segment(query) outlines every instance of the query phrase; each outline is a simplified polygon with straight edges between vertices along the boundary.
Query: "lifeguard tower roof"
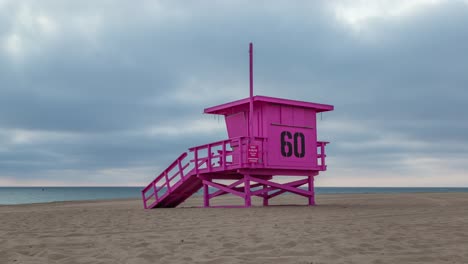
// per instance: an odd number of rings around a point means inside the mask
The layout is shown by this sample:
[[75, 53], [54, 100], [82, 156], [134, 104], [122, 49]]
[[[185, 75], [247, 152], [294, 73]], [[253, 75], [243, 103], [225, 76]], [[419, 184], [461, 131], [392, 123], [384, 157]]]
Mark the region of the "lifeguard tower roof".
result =
[[[282, 105], [292, 106], [315, 110], [316, 113], [330, 111], [334, 110], [334, 106], [325, 104], [321, 104], [317, 103], [294, 100], [279, 98], [263, 96], [257, 96], [252, 97], [254, 102], [261, 102], [277, 104]], [[233, 109], [240, 107], [248, 107], [249, 102], [250, 98], [242, 99], [219, 105], [211, 107], [204, 109], [204, 113], [208, 114], [212, 114], [227, 115], [231, 114]]]

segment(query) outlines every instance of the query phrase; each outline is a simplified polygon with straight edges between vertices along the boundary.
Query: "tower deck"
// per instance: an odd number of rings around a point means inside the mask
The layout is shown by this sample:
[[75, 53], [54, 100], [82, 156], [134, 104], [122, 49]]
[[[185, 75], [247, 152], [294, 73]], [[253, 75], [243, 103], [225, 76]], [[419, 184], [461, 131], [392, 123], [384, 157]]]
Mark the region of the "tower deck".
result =
[[[328, 142], [317, 142], [315, 146], [308, 146], [309, 151], [315, 151], [317, 159], [317, 166], [301, 168], [279, 166], [267, 164], [267, 143], [265, 138], [255, 137], [253, 143], [259, 147], [260, 151], [255, 155], [249, 154], [249, 147], [252, 143], [249, 137], [238, 137], [211, 143], [191, 148], [180, 156], [165, 170], [142, 191], [142, 196], [144, 208], [175, 207], [204, 187], [204, 206], [208, 207], [210, 199], [227, 194], [232, 194], [240, 197], [245, 200], [244, 206], [250, 206], [250, 196], [256, 196], [263, 197], [264, 205], [268, 205], [268, 200], [285, 192], [290, 192], [307, 197], [310, 205], [314, 205], [313, 178], [321, 171], [326, 170], [326, 159], [325, 147]], [[305, 179], [281, 183], [271, 182], [274, 175], [289, 176], [305, 176]], [[308, 191], [298, 188], [304, 185], [308, 185]], [[218, 191], [209, 193], [209, 187]], [[230, 184], [220, 183], [223, 181], [231, 181]]]

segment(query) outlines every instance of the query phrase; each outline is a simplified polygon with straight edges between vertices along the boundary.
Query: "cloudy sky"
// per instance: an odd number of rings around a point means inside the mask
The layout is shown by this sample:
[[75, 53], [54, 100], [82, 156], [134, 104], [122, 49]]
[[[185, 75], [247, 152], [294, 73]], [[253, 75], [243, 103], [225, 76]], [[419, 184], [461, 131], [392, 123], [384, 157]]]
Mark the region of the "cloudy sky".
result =
[[188, 147], [226, 138], [223, 119], [201, 114], [204, 108], [248, 96], [248, 42], [253, 41], [255, 49], [255, 94], [331, 104], [335, 106], [335, 111], [325, 113], [318, 122], [320, 139], [332, 142], [327, 151], [329, 169], [316, 180], [318, 186], [468, 186], [468, 1], [457, 0], [281, 1], [194, 1], [54, 1], [0, 0], [0, 186], [103, 185], [144, 185]]

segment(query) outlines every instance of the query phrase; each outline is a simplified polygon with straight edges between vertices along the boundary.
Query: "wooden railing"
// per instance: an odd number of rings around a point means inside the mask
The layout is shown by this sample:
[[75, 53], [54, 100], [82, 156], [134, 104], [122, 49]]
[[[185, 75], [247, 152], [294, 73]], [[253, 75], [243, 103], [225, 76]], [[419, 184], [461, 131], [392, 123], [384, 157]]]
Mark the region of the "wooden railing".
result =
[[317, 141], [317, 165], [320, 169], [321, 171], [325, 171], [327, 167], [325, 157], [326, 159], [325, 146], [330, 142], [321, 141]]
[[238, 137], [193, 147], [188, 150], [193, 153], [193, 159], [189, 161], [196, 163], [195, 173], [220, 171], [250, 166], [247, 156], [247, 149], [250, 144], [254, 144], [259, 146], [260, 153], [259, 156], [259, 161], [256, 165], [256, 167], [264, 167], [264, 152], [266, 139], [261, 137], [255, 137], [251, 139], [247, 137]]
[[[172, 192], [175, 185], [189, 177], [203, 173], [223, 171], [240, 168], [265, 168], [265, 162], [268, 158], [266, 150], [266, 138], [258, 137], [251, 139], [247, 137], [238, 137], [211, 143], [190, 148], [189, 150], [193, 159], [186, 160], [188, 153], [186, 152], [181, 155], [172, 163], [147, 186], [142, 191], [142, 197], [144, 204], [144, 208], [146, 209], [156, 204], [167, 195]], [[325, 146], [330, 142], [325, 142], [317, 141], [317, 168], [320, 170], [327, 170], [326, 161]], [[248, 154], [247, 147], [252, 144], [257, 145], [259, 150], [258, 162], [254, 163], [250, 163], [247, 156]]]

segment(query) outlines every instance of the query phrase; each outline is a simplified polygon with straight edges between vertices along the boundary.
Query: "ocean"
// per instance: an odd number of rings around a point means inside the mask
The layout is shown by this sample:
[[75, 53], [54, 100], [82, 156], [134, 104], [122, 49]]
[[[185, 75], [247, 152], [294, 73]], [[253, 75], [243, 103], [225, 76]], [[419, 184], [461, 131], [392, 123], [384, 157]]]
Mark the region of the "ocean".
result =
[[[0, 187], [0, 205], [24, 204], [35, 203], [42, 203], [60, 201], [89, 200], [120, 199], [131, 198], [141, 198], [141, 191], [143, 187]], [[443, 193], [454, 192], [468, 192], [468, 188], [423, 187], [419, 188], [409, 187], [405, 188], [397, 187], [316, 187], [314, 191], [318, 194], [354, 194], [377, 193], [410, 193], [433, 192]], [[196, 194], [201, 195], [201, 190]]]

